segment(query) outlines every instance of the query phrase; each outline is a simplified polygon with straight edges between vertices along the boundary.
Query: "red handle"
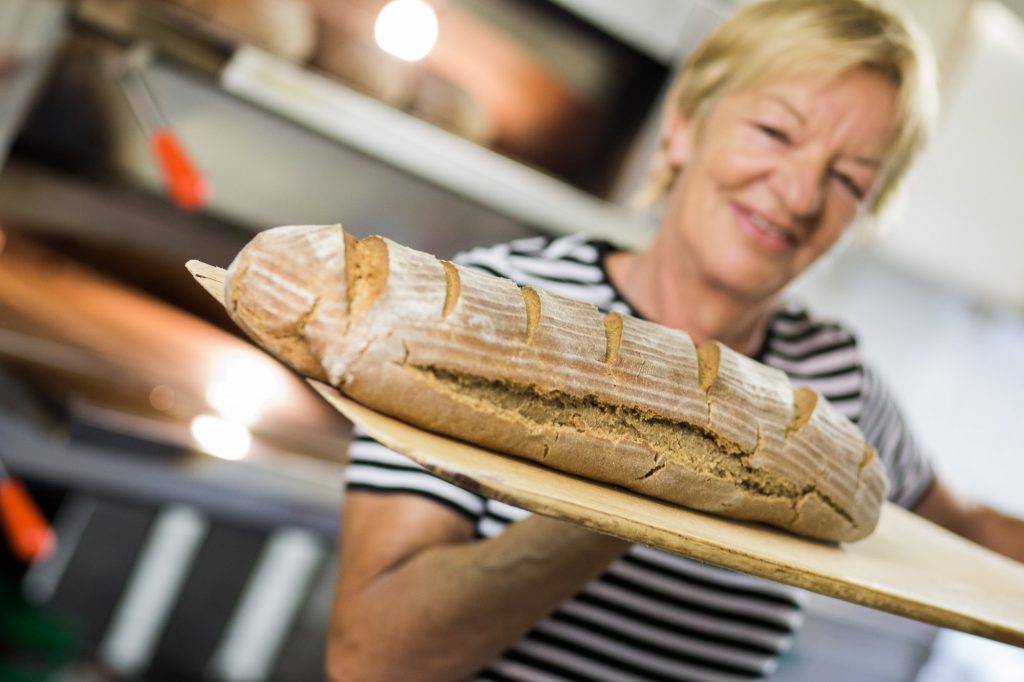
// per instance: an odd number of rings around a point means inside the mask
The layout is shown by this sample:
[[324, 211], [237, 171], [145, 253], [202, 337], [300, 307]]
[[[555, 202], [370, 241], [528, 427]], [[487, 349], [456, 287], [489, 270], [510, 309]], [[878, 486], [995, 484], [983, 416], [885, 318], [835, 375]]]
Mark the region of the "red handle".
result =
[[46, 559], [56, 547], [56, 538], [47, 521], [26, 490], [19, 482], [10, 478], [4, 478], [0, 483], [0, 511], [5, 531], [14, 554], [21, 560], [27, 562]]
[[207, 197], [206, 184], [204, 178], [188, 157], [183, 148], [169, 128], [156, 129], [151, 138], [152, 149], [161, 167], [169, 194], [174, 203], [184, 210], [197, 210], [204, 205]]

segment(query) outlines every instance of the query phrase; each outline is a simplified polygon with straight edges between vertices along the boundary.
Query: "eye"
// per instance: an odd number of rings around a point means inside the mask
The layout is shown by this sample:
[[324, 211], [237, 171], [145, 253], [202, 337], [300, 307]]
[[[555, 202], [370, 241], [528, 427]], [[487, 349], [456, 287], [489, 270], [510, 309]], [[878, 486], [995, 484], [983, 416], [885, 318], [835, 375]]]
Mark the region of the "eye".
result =
[[784, 131], [772, 126], [764, 124], [755, 124], [755, 126], [761, 133], [770, 138], [784, 144], [790, 144], [790, 138]]
[[841, 172], [833, 171], [832, 175], [846, 190], [858, 200], [864, 199], [865, 191], [848, 175]]

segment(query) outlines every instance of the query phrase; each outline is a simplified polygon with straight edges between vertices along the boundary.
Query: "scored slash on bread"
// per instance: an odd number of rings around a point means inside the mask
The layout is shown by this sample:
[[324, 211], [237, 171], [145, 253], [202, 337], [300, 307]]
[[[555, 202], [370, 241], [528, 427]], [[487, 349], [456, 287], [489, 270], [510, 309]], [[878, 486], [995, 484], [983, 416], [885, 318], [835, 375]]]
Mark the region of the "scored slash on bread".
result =
[[417, 426], [670, 502], [739, 519], [760, 521], [818, 539], [851, 541], [867, 536], [875, 528], [888, 486], [883, 467], [856, 427], [811, 389], [793, 390], [786, 375], [711, 341], [697, 348], [683, 332], [617, 313], [601, 314], [594, 306], [455, 265], [379, 237], [358, 240], [334, 225], [281, 227], [258, 234], [235, 259], [226, 273], [223, 301], [230, 315], [255, 341], [303, 374], [329, 383], [362, 404]]

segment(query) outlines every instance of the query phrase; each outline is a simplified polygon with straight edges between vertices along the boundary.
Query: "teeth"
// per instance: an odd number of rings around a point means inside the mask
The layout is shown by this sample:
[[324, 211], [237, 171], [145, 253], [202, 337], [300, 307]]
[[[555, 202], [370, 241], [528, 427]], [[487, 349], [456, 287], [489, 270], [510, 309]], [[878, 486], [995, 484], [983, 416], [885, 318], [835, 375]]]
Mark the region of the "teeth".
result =
[[777, 236], [783, 239], [789, 239], [789, 234], [769, 222], [758, 214], [750, 213], [749, 216], [752, 223], [759, 229], [772, 235]]

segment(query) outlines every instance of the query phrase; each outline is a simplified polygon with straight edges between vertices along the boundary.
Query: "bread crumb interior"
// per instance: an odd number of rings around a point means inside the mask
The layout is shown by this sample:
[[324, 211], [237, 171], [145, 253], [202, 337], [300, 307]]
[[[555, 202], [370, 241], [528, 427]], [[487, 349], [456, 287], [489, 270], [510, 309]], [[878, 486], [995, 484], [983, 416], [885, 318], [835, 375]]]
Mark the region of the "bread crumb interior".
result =
[[559, 391], [546, 390], [535, 385], [487, 378], [442, 368], [406, 365], [406, 369], [455, 400], [465, 402], [476, 411], [524, 421], [539, 428], [555, 426], [574, 429], [610, 442], [628, 439], [646, 446], [655, 453], [655, 462], [641, 479], [656, 475], [669, 459], [692, 471], [727, 481], [754, 495], [787, 498], [795, 511], [797, 504], [808, 495], [815, 495], [852, 524], [852, 518], [844, 509], [812, 485], [801, 487], [787, 479], [750, 465], [750, 453], [696, 425], [671, 420], [637, 408], [604, 402], [592, 395], [578, 396]]

